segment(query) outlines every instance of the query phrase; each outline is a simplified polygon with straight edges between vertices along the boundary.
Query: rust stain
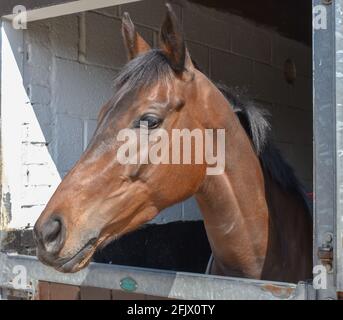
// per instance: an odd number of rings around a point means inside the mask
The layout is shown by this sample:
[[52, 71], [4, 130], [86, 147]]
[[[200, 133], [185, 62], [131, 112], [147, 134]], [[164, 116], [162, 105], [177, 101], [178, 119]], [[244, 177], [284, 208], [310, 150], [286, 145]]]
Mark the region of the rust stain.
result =
[[343, 300], [343, 292], [337, 292], [337, 299], [339, 300]]
[[263, 285], [262, 287], [264, 290], [269, 292], [273, 294], [275, 297], [283, 299], [287, 299], [291, 297], [295, 290], [295, 288], [280, 286], [268, 284], [269, 285]]

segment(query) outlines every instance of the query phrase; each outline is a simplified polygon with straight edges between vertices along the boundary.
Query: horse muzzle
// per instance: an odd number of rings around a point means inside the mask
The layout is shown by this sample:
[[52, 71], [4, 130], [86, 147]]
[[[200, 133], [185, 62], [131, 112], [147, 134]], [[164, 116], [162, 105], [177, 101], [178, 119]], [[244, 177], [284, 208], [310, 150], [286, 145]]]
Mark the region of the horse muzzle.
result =
[[58, 214], [53, 214], [49, 220], [42, 225], [36, 224], [34, 228], [34, 235], [37, 246], [37, 256], [40, 261], [46, 265], [50, 266], [61, 272], [76, 272], [83, 268], [89, 261], [95, 250], [95, 245], [98, 238], [92, 238], [75, 253], [67, 256], [61, 256], [60, 254], [66, 242], [66, 229], [62, 218]]

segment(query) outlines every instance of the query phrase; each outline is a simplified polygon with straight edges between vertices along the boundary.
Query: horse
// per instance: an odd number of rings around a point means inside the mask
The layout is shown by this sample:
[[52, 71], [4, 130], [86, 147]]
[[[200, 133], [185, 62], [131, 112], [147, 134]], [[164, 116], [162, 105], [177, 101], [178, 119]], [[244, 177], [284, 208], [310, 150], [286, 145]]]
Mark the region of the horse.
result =
[[[292, 169], [271, 142], [268, 134], [270, 127], [263, 112], [244, 102], [227, 88], [218, 86], [194, 66], [185, 42], [184, 34], [171, 5], [166, 4], [167, 13], [160, 31], [160, 46], [152, 49], [136, 30], [128, 13], [124, 13], [122, 21], [122, 33], [129, 61], [116, 77], [114, 95], [100, 110], [96, 130], [87, 148], [79, 160], [62, 181], [51, 198], [34, 226], [34, 233], [37, 245], [37, 255], [41, 262], [61, 272], [70, 273], [76, 272], [87, 266], [96, 250], [151, 221], [164, 209], [194, 196], [199, 204], [212, 253], [212, 257], [208, 272], [214, 275], [269, 280], [294, 283], [312, 278], [312, 218], [303, 189]], [[123, 144], [117, 140], [119, 133], [127, 128], [137, 133], [143, 131], [149, 135], [162, 128], [169, 133], [175, 129], [199, 130], [203, 133], [207, 130], [225, 130], [225, 165], [222, 172], [216, 175], [207, 174], [209, 164], [204, 161], [200, 163], [193, 161], [197, 153], [193, 150], [191, 163], [171, 163], [153, 164], [149, 162], [135, 164], [118, 161], [117, 152]], [[153, 149], [153, 143], [143, 148]]]

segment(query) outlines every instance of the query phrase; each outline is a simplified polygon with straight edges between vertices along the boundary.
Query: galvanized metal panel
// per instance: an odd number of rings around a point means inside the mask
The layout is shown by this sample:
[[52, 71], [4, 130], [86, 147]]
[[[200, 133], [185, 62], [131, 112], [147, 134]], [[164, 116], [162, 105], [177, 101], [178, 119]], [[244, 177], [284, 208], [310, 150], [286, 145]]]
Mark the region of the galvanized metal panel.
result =
[[335, 4], [335, 45], [336, 59], [335, 58], [336, 65], [336, 84], [335, 88], [336, 94], [336, 148], [337, 152], [336, 163], [337, 176], [336, 180], [337, 192], [336, 240], [336, 268], [337, 290], [341, 292], [343, 291], [343, 0], [337, 0]]
[[[318, 266], [321, 262], [318, 257], [318, 249], [322, 247], [326, 242], [329, 235], [333, 235], [335, 231], [336, 200], [335, 191], [336, 189], [335, 182], [335, 97], [334, 90], [335, 86], [334, 69], [335, 65], [333, 57], [335, 20], [334, 19], [334, 4], [325, 5], [327, 14], [327, 29], [318, 29], [314, 28], [313, 37], [313, 70], [314, 81], [313, 85], [314, 91], [314, 193], [315, 197], [314, 212], [314, 264]], [[334, 269], [328, 276], [328, 290], [318, 290], [318, 298], [323, 299], [336, 298]], [[323, 5], [324, 1], [320, 0], [313, 0], [313, 6]]]
[[15, 266], [23, 266], [27, 272], [27, 283], [26, 290], [34, 290], [38, 280], [79, 286], [83, 286], [115, 290], [123, 290], [122, 285], [124, 279], [129, 279], [135, 283], [134, 290], [131, 292], [152, 296], [178, 299], [213, 300], [211, 299], [224, 300], [304, 300], [310, 298], [313, 291], [310, 285], [304, 283], [292, 284], [223, 277], [176, 272], [171, 272], [156, 270], [100, 264], [92, 264], [87, 268], [75, 274], [66, 274], [60, 273], [42, 264], [34, 257], [0, 254], [0, 288], [13, 288], [17, 274], [13, 272]]

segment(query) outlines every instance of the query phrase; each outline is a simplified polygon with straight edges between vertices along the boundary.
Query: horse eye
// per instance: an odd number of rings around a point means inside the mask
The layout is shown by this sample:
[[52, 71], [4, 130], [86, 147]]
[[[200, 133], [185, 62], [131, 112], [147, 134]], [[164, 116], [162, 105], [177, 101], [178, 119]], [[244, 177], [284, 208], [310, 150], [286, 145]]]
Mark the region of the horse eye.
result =
[[143, 115], [137, 122], [135, 126], [136, 127], [146, 127], [149, 129], [154, 129], [158, 127], [161, 123], [162, 121], [163, 120], [153, 115]]

